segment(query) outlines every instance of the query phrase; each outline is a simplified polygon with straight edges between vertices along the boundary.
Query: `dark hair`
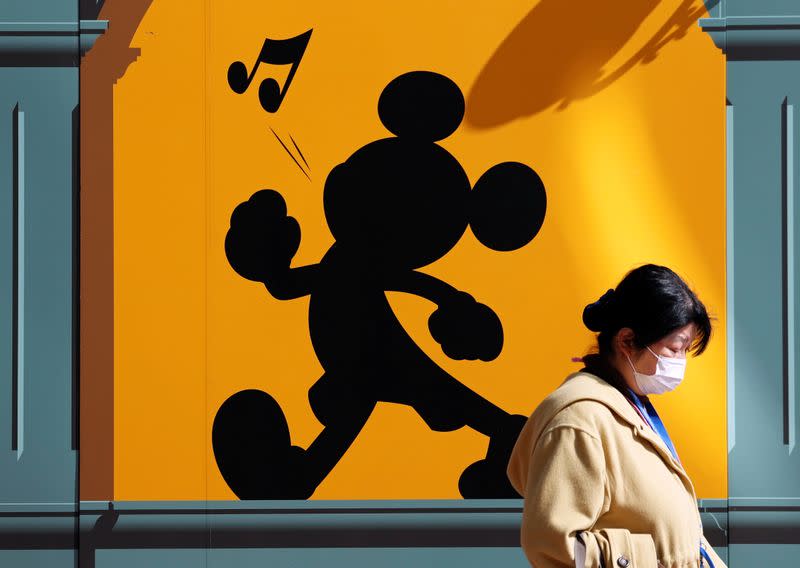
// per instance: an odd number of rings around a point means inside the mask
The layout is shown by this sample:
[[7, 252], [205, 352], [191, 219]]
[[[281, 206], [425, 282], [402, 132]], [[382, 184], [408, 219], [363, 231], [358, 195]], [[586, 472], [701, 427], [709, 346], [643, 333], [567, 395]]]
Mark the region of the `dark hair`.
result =
[[600, 299], [584, 308], [583, 321], [587, 328], [600, 334], [597, 336], [599, 355], [606, 357], [612, 353], [612, 339], [621, 328], [628, 327], [634, 331], [634, 344], [641, 349], [659, 340], [689, 323], [694, 323], [697, 330], [690, 352], [697, 356], [706, 349], [712, 331], [710, 318], [704, 305], [684, 281], [674, 272], [667, 267], [648, 264], [629, 271], [615, 289], [608, 290]]

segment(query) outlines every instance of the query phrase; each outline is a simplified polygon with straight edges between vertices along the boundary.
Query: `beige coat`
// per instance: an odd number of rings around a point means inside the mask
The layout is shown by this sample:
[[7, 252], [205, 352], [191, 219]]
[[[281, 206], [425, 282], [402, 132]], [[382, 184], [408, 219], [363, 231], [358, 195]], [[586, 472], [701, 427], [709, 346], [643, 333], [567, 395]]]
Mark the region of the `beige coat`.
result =
[[570, 376], [538, 406], [524, 427], [512, 452], [507, 472], [512, 485], [525, 497], [521, 535], [522, 548], [534, 568], [563, 568], [575, 566], [576, 533], [580, 533], [586, 549], [586, 568], [599, 568], [601, 556], [606, 568], [624, 567], [626, 558], [628, 568], [678, 568], [700, 566], [700, 542], [708, 550], [716, 568], [727, 568], [703, 536], [695, 491], [686, 471], [674, 458], [658, 434], [651, 429], [617, 389], [593, 374], [581, 372]]

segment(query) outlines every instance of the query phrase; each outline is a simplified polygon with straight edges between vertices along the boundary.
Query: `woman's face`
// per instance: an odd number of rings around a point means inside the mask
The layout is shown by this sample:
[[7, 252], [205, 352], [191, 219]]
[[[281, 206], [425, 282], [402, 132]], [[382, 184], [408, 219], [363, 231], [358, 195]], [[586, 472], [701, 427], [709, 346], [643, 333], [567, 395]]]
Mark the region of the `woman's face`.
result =
[[[631, 362], [639, 373], [651, 375], [656, 373], [657, 358], [654, 353], [660, 356], [674, 358], [686, 358], [687, 351], [693, 342], [697, 331], [695, 324], [691, 323], [678, 329], [656, 342], [648, 346], [650, 348], [637, 349], [633, 344], [633, 331], [628, 328], [622, 328], [618, 334], [618, 359], [615, 365], [624, 377], [629, 385], [637, 394], [641, 395], [634, 379]], [[625, 356], [630, 357], [630, 364]]]
[[690, 323], [649, 346], [650, 350], [645, 348], [631, 354], [631, 358], [637, 370], [641, 373], [652, 375], [656, 372], [657, 359], [653, 353], [661, 356], [673, 358], [686, 358], [687, 349], [692, 345], [696, 332], [696, 327], [694, 323]]

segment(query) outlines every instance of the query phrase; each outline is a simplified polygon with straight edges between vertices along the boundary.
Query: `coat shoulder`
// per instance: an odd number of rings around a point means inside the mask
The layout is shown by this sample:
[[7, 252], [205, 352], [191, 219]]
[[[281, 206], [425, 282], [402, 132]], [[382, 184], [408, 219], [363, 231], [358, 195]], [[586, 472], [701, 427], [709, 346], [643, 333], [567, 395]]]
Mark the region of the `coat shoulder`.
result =
[[626, 414], [629, 410], [625, 397], [615, 388], [597, 376], [583, 371], [568, 376], [559, 387], [542, 400], [532, 417], [540, 432], [561, 426], [572, 426], [596, 433], [603, 431], [608, 424], [617, 423], [618, 416]]
[[527, 476], [530, 458], [541, 436], [545, 432], [561, 427], [568, 427], [581, 430], [594, 437], [602, 440], [609, 430], [617, 424], [615, 416], [623, 416], [626, 411], [633, 413], [623, 395], [607, 382], [590, 373], [580, 372], [568, 376], [561, 385], [545, 397], [536, 408], [524, 426], [513, 449], [508, 469], [508, 476], [516, 490], [522, 494]]
[[547, 426], [546, 430], [559, 427], [572, 427], [583, 430], [590, 434], [598, 435], [604, 429], [603, 425], [610, 422], [614, 419], [613, 414], [606, 404], [592, 399], [582, 399], [571, 403], [564, 407], [553, 415]]

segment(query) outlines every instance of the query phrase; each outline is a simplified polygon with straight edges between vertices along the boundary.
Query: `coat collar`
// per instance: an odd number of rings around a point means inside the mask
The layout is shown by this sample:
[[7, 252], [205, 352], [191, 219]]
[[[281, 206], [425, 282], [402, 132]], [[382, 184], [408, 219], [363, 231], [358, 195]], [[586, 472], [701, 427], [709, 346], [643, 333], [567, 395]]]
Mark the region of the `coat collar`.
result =
[[552, 393], [546, 397], [537, 410], [537, 421], [540, 425], [539, 431], [535, 435], [535, 439], [543, 431], [544, 427], [556, 413], [573, 403], [582, 400], [593, 400], [604, 404], [616, 415], [632, 427], [635, 436], [642, 438], [651, 444], [663, 461], [691, 485], [688, 475], [681, 464], [674, 457], [662, 439], [650, 426], [646, 424], [621, 392], [604, 380], [594, 374], [584, 371], [569, 375], [562, 384]]

